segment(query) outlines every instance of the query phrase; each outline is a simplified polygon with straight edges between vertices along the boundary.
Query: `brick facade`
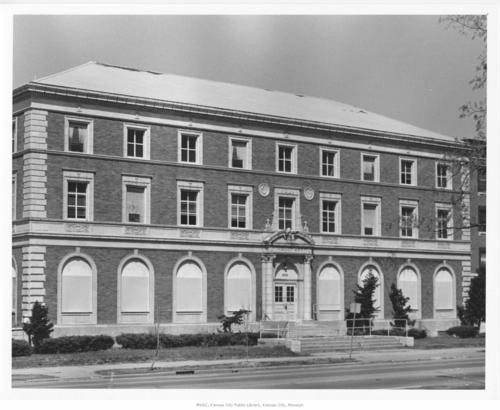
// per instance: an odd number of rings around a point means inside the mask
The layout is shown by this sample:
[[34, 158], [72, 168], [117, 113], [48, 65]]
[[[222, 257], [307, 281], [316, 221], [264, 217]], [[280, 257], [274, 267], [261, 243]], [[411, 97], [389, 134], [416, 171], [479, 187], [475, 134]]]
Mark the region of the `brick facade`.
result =
[[[379, 267], [383, 278], [385, 320], [392, 318], [389, 291], [401, 268], [409, 263], [419, 271], [422, 326], [435, 329], [444, 326], [435, 315], [434, 276], [438, 267], [443, 266], [454, 274], [456, 303], [460, 302], [470, 269], [470, 237], [455, 229], [452, 240], [437, 242], [435, 230], [435, 203], [452, 203], [457, 191], [436, 189], [435, 162], [446, 149], [442, 142], [398, 138], [391, 140], [372, 135], [280, 125], [252, 120], [247, 121], [145, 106], [140, 109], [127, 103], [98, 102], [87, 97], [47, 95], [20, 90], [15, 94], [14, 109], [23, 137], [18, 139], [18, 152], [14, 154], [13, 167], [17, 180], [16, 220], [14, 224], [13, 256], [22, 275], [18, 281], [18, 308], [24, 318], [28, 317], [34, 300], [45, 302], [59, 333], [78, 333], [93, 326], [66, 326], [60, 322], [60, 278], [63, 261], [70, 254], [82, 254], [93, 261], [96, 271], [96, 322], [93, 329], [109, 326], [118, 329], [118, 267], [124, 258], [135, 253], [147, 259], [154, 269], [154, 316], [163, 324], [173, 324], [173, 287], [176, 263], [190, 253], [203, 263], [207, 273], [206, 322], [213, 325], [224, 312], [225, 284], [224, 273], [230, 261], [241, 256], [249, 260], [255, 272], [256, 321], [264, 319], [265, 298], [273, 298], [262, 258], [264, 254], [275, 254], [273, 270], [286, 261], [299, 269], [297, 292], [307, 303], [299, 309], [307, 321], [317, 301], [317, 278], [319, 266], [330, 260], [343, 270], [343, 309], [347, 307], [362, 267], [370, 262]], [[299, 191], [300, 220], [308, 226], [296, 226], [300, 239], [265, 243], [274, 233], [267, 225], [275, 211], [275, 188]], [[92, 174], [93, 194], [92, 221], [64, 220], [64, 176], [66, 172]], [[150, 178], [150, 225], [134, 225], [122, 222], [123, 176]], [[178, 181], [203, 182], [203, 226], [194, 228], [178, 226]], [[228, 185], [248, 186], [252, 191], [253, 226], [247, 231], [233, 231], [228, 225]], [[93, 136], [92, 153], [65, 152], [65, 117], [92, 121]], [[124, 123], [148, 126], [150, 130], [150, 159], [124, 158]], [[341, 194], [341, 232], [337, 235], [325, 235], [320, 232], [320, 193]], [[181, 129], [201, 132], [203, 140], [203, 165], [178, 163], [178, 134]], [[380, 237], [366, 238], [361, 235], [361, 196], [381, 198], [381, 233]], [[417, 201], [420, 222], [418, 238], [408, 240], [399, 238], [400, 199]], [[228, 166], [230, 136], [250, 138], [252, 145], [252, 170], [233, 169]], [[278, 142], [295, 144], [297, 152], [297, 174], [276, 173], [276, 146]], [[320, 177], [320, 147], [339, 150], [340, 178]], [[366, 182], [361, 180], [361, 153], [379, 154], [380, 182]], [[417, 186], [402, 186], [399, 182], [400, 157], [414, 158], [417, 164]], [[258, 185], [265, 183], [271, 188], [268, 196], [260, 195]], [[460, 207], [453, 208], [454, 225], [462, 219]], [[310, 258], [312, 268], [309, 272], [304, 257]], [[306, 188], [313, 193], [311, 198], [305, 195]], [[180, 324], [174, 331], [189, 328]], [[240, 131], [225, 132], [224, 127]], [[270, 295], [263, 297], [264, 288]], [[194, 324], [191, 330], [201, 329]]]

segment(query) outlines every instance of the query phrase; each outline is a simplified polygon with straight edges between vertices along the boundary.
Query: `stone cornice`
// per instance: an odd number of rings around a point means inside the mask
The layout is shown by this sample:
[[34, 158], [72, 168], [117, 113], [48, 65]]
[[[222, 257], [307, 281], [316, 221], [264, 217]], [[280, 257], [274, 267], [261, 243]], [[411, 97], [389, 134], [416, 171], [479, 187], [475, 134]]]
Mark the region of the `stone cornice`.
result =
[[313, 131], [334, 132], [369, 137], [388, 142], [402, 142], [406, 144], [412, 144], [425, 145], [431, 147], [462, 148], [466, 149], [463, 144], [457, 139], [453, 142], [421, 137], [414, 135], [386, 132], [361, 128], [309, 121], [305, 121], [292, 118], [273, 116], [219, 108], [153, 99], [149, 99], [126, 95], [108, 93], [49, 85], [32, 82], [17, 88], [13, 91], [13, 100], [20, 99], [26, 94], [52, 95], [57, 97], [72, 98], [100, 103], [111, 103], [128, 106], [137, 109], [138, 107], [182, 113], [190, 115], [202, 115], [228, 119], [235, 121], [244, 121], [261, 124], [266, 124], [288, 128], [308, 129]]

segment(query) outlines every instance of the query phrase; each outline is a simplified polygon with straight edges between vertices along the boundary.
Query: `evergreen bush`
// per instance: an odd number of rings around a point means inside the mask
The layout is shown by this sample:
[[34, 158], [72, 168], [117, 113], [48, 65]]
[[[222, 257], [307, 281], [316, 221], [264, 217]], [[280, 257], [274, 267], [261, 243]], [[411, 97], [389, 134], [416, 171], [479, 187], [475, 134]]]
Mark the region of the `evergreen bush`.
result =
[[48, 316], [48, 308], [37, 301], [34, 303], [31, 316], [26, 323], [23, 324], [23, 329], [28, 336], [29, 342], [31, 346], [31, 344], [36, 348], [40, 344], [42, 340], [49, 338], [51, 333], [53, 332], [53, 324], [49, 321]]
[[406, 327], [409, 323], [409, 314], [412, 306], [408, 305], [409, 297], [405, 297], [401, 289], [397, 288], [396, 284], [392, 283], [391, 285], [390, 298], [393, 310], [394, 323], [390, 325], [398, 328], [402, 328]]
[[99, 335], [97, 336], [67, 336], [42, 340], [36, 348], [35, 346], [35, 352], [39, 354], [73, 353], [92, 351], [105, 350], [110, 349], [114, 344], [114, 340], [111, 336], [103, 335]]
[[29, 343], [23, 340], [13, 339], [12, 340], [12, 357], [26, 356], [30, 356], [32, 353], [32, 349]]
[[[223, 333], [201, 334], [183, 334], [179, 335], [163, 334], [159, 334], [161, 348], [172, 348], [190, 346], [217, 346], [240, 345], [246, 345], [248, 340], [248, 345], [256, 345], [259, 337], [259, 333], [247, 332], [239, 333]], [[122, 334], [116, 337], [116, 342], [126, 349], [156, 349], [156, 335], [147, 333], [137, 334], [126, 333], [128, 334]]]
[[450, 335], [456, 336], [460, 338], [469, 338], [476, 337], [478, 333], [478, 329], [476, 327], [472, 326], [458, 326], [447, 329], [446, 332], [449, 336]]
[[420, 339], [425, 338], [427, 337], [427, 333], [425, 329], [412, 328], [408, 330], [408, 335], [409, 337], [413, 337], [415, 339]]

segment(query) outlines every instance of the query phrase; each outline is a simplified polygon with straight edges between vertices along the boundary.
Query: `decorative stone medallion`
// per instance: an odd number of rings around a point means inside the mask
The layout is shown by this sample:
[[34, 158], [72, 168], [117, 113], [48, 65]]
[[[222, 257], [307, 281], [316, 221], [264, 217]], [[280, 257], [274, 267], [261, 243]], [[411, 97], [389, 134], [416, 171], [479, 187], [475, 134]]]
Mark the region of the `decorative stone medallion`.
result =
[[270, 188], [268, 184], [266, 183], [262, 183], [258, 185], [258, 190], [259, 194], [263, 197], [267, 197], [268, 196], [270, 192]]
[[310, 186], [305, 186], [303, 190], [304, 196], [307, 200], [312, 200], [314, 197], [315, 193], [314, 189]]

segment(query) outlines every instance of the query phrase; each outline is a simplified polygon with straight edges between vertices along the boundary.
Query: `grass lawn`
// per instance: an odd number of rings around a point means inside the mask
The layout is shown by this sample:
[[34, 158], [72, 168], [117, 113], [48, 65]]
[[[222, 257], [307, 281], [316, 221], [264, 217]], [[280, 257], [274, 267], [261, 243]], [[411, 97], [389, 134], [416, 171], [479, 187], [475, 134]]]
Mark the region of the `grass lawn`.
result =
[[485, 347], [485, 337], [467, 338], [460, 338], [448, 335], [443, 332], [439, 332], [439, 335], [436, 337], [429, 337], [422, 339], [415, 339], [414, 344], [414, 349], [438, 349], [445, 348], [468, 347]]
[[[104, 364], [109, 363], [142, 362], [151, 361], [154, 355], [154, 350], [138, 349], [111, 349], [104, 351], [61, 354], [33, 354], [32, 356], [12, 357], [12, 368], [44, 367], [59, 366]], [[227, 359], [245, 359], [247, 356], [247, 350], [246, 346], [238, 345], [234, 346], [194, 347], [184, 347], [165, 349], [160, 349], [158, 361], [208, 360]], [[283, 346], [248, 346], [248, 358], [279, 357], [300, 356]]]

